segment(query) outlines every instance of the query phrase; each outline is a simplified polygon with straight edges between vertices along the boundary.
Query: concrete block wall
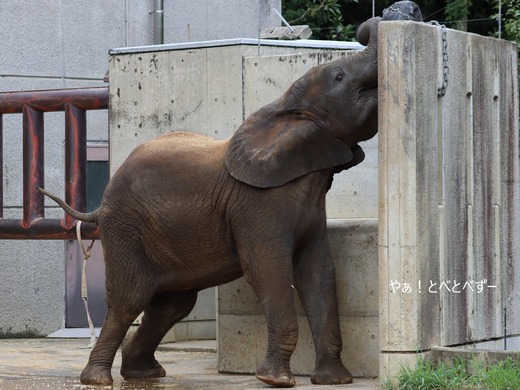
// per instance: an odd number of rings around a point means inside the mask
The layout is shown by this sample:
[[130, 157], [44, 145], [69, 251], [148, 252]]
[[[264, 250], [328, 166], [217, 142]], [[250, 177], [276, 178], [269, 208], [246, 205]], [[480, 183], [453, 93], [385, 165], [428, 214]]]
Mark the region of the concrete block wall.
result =
[[411, 22], [385, 22], [380, 25], [379, 72], [379, 186], [380, 340], [382, 377], [395, 374], [403, 360], [415, 359], [417, 351], [428, 352], [431, 347], [486, 343], [488, 348], [503, 348], [504, 326], [508, 335], [518, 335], [520, 331], [519, 254], [520, 216], [517, 49], [511, 42], [448, 30], [447, 37], [449, 75], [446, 96], [439, 97], [436, 90], [443, 82], [441, 31], [439, 27]]
[[[78, 1], [59, 2], [55, 1], [23, 1], [12, 0], [1, 3], [0, 27], [9, 36], [0, 43], [2, 54], [0, 61], [0, 92], [104, 86], [103, 77], [108, 68], [107, 57], [108, 48], [125, 44], [124, 6], [113, 4], [109, 13], [105, 2], [97, 1], [86, 3]], [[44, 336], [64, 326], [65, 298], [65, 244], [61, 241], [11, 241], [1, 240], [0, 245], [0, 281], [0, 335], [7, 336], [39, 335]], [[3, 116], [3, 128], [4, 218], [20, 218], [22, 214], [22, 128], [21, 114]], [[59, 194], [64, 192], [63, 146], [64, 136], [64, 113], [47, 113], [45, 117], [45, 185], [51, 191]], [[88, 113], [89, 130], [88, 139], [94, 141], [107, 141], [107, 112]], [[47, 200], [46, 215], [51, 218], [59, 218], [63, 215]]]
[[[228, 138], [250, 113], [280, 96], [298, 78], [313, 66], [349, 54], [344, 52], [323, 52], [324, 48], [294, 47], [295, 43], [287, 43], [285, 47], [262, 41], [261, 56], [256, 42], [237, 41], [234, 43], [213, 43], [216, 47], [205, 45], [170, 45], [154, 51], [150, 48], [115, 49], [111, 52], [110, 65], [111, 85], [110, 94], [111, 116], [111, 170], [116, 169], [127, 156], [129, 151], [145, 140], [169, 131], [182, 129], [198, 132], [220, 139]], [[334, 218], [330, 233], [339, 270], [340, 299], [342, 308], [342, 326], [346, 341], [345, 357], [356, 375], [377, 375], [378, 333], [377, 307], [373, 305], [377, 295], [377, 261], [376, 257], [377, 215], [377, 139], [364, 144], [367, 158], [363, 164], [335, 177], [327, 208], [329, 218]], [[244, 344], [253, 342], [265, 329], [250, 287], [241, 279], [218, 289], [218, 317], [219, 371], [253, 372], [258, 355], [264, 353], [262, 344], [237, 353]], [[314, 364], [314, 353], [305, 319], [301, 314], [302, 326], [298, 354], [295, 358], [299, 373], [310, 373]], [[176, 336], [185, 330], [183, 324], [175, 327]], [[354, 262], [356, 271], [351, 270]]]
[[[377, 377], [379, 364], [379, 321], [377, 245], [377, 219], [328, 219], [328, 234], [336, 269], [340, 322], [343, 344], [342, 360], [355, 377]], [[264, 359], [267, 346], [267, 328], [263, 311], [253, 291], [243, 277], [218, 288], [218, 369], [222, 372], [255, 373], [257, 367]], [[315, 352], [311, 334], [306, 315], [295, 293], [298, 304], [297, 308], [299, 329], [299, 336], [297, 346], [291, 361], [291, 369], [294, 374], [308, 375], [313, 371], [315, 362]]]
[[[0, 26], [7, 38], [0, 43], [0, 92], [104, 86], [103, 78], [109, 66], [107, 53], [110, 48], [149, 45], [153, 43], [153, 15], [149, 13], [155, 1], [129, 0], [110, 2], [95, 0], [87, 2], [76, 0], [59, 1], [51, 0], [6, 0], [0, 4]], [[25, 241], [0, 241], [0, 298], [0, 335], [46, 335], [64, 326], [65, 251], [62, 241], [41, 241], [37, 243]], [[273, 7], [280, 9], [280, 0], [245, 1], [229, 0], [199, 2], [181, 0], [165, 2], [165, 42], [180, 42], [188, 40], [205, 40], [236, 37], [257, 37], [259, 28], [281, 25], [272, 11]], [[5, 115], [3, 119], [4, 195], [4, 218], [19, 218], [21, 214], [22, 193], [21, 142], [21, 119], [19, 115]], [[45, 181], [47, 189], [58, 194], [63, 193], [63, 113], [45, 114], [46, 132], [45, 150], [46, 172]], [[97, 111], [88, 114], [88, 141], [107, 143], [108, 139], [107, 113]], [[62, 215], [51, 202], [47, 201], [47, 216], [58, 217]], [[215, 19], [215, 10], [221, 10], [225, 13]]]
[[[160, 134], [179, 129], [194, 131], [220, 139], [228, 138], [251, 113], [282, 95], [288, 87], [308, 70], [319, 63], [332, 61], [347, 54], [343, 52], [320, 53], [320, 49], [273, 46], [262, 46], [263, 56], [251, 56], [257, 53], [256, 45], [238, 45], [218, 47], [199, 47], [193, 46], [183, 49], [173, 45], [161, 51], [113, 50], [110, 59], [111, 85], [110, 97], [111, 115], [110, 122], [112, 146], [110, 151], [111, 171], [115, 171], [126, 158], [131, 150], [144, 141]], [[327, 214], [329, 218], [377, 218], [377, 137], [362, 144], [366, 154], [365, 161], [347, 172], [336, 175], [328, 197]], [[315, 53], [286, 54], [303, 52]]]

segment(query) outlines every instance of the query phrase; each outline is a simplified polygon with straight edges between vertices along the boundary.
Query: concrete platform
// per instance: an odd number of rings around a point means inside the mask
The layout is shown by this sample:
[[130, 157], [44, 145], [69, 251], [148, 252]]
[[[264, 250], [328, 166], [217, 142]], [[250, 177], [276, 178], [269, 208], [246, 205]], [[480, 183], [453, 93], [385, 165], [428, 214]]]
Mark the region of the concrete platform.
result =
[[[89, 343], [89, 339], [10, 339], [0, 341], [0, 390], [29, 390], [52, 389], [60, 390], [83, 389], [101, 389], [110, 387], [97, 387], [80, 385], [79, 377], [80, 373], [87, 361], [90, 349], [86, 348]], [[114, 379], [114, 388], [127, 390], [148, 389], [253, 389], [272, 388], [259, 381], [252, 375], [221, 374], [217, 372], [216, 345], [215, 340], [207, 341], [184, 342], [161, 345], [155, 356], [167, 370], [167, 376], [161, 379], [144, 381], [125, 381], [119, 374], [121, 355], [117, 353], [112, 372]], [[342, 388], [351, 390], [364, 389], [379, 389], [379, 380], [363, 379], [356, 379], [353, 384], [333, 386], [312, 386], [308, 377], [298, 376], [296, 390], [313, 389]]]

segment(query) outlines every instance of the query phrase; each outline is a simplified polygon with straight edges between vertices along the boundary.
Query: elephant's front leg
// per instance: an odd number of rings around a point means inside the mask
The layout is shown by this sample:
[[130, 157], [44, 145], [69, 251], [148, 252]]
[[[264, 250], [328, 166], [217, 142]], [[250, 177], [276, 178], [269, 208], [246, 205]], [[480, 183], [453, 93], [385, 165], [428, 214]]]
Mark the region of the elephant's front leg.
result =
[[307, 243], [295, 263], [294, 276], [297, 289], [308, 318], [316, 351], [316, 365], [311, 377], [312, 384], [344, 384], [351, 383], [353, 378], [350, 372], [346, 369], [341, 360], [342, 342], [339, 321], [335, 273], [334, 266], [329, 246], [325, 226], [313, 241]]
[[249, 250], [243, 251], [246, 258], [244, 264], [244, 272], [247, 279], [256, 293], [265, 313], [268, 333], [268, 341], [267, 352], [264, 360], [257, 368], [256, 377], [267, 384], [280, 387], [291, 387], [295, 385], [295, 380], [290, 370], [290, 358], [296, 346], [298, 335], [298, 327], [295, 307], [294, 292], [292, 285], [292, 258], [290, 253], [276, 253], [277, 244], [272, 242], [261, 246], [265, 249], [256, 248], [253, 253]]

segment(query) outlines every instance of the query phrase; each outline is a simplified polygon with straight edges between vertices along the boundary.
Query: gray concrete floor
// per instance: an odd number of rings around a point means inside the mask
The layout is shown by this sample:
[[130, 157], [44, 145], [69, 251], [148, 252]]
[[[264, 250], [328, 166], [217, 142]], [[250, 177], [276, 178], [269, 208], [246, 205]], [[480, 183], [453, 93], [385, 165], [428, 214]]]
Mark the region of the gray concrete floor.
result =
[[[8, 340], [0, 340], [0, 390], [27, 390], [54, 389], [58, 390], [93, 389], [103, 389], [108, 387], [85, 386], [80, 383], [79, 375], [87, 361], [90, 349], [86, 348], [90, 341], [86, 339], [12, 339]], [[217, 372], [217, 364], [215, 348], [215, 341], [202, 341], [200, 342], [180, 342], [161, 345], [155, 356], [167, 370], [167, 377], [154, 380], [142, 381], [144, 380], [125, 381], [119, 374], [121, 359], [120, 353], [117, 354], [112, 371], [115, 389], [137, 390], [160, 389], [254, 389], [273, 388], [259, 381], [252, 375], [223, 374]], [[342, 388], [351, 390], [364, 389], [378, 389], [379, 385], [377, 380], [363, 379], [355, 379], [354, 384], [331, 386], [312, 386], [308, 377], [296, 377], [298, 390], [311, 389]]]

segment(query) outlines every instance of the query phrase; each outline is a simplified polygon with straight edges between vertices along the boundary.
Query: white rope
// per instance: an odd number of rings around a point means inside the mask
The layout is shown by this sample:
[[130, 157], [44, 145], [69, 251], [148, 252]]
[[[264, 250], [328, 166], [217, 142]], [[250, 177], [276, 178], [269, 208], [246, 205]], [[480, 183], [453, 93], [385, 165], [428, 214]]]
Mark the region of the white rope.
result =
[[86, 274], [86, 266], [88, 258], [91, 256], [91, 250], [95, 240], [92, 240], [91, 244], [86, 248], [84, 246], [82, 241], [81, 232], [81, 226], [82, 222], [78, 220], [76, 227], [76, 231], [78, 240], [80, 244], [83, 254], [82, 280], [81, 285], [81, 293], [84, 304], [88, 322], [90, 331], [90, 344], [85, 348], [93, 348], [96, 342], [96, 336], [94, 326], [90, 314], [88, 306], [88, 294]]

